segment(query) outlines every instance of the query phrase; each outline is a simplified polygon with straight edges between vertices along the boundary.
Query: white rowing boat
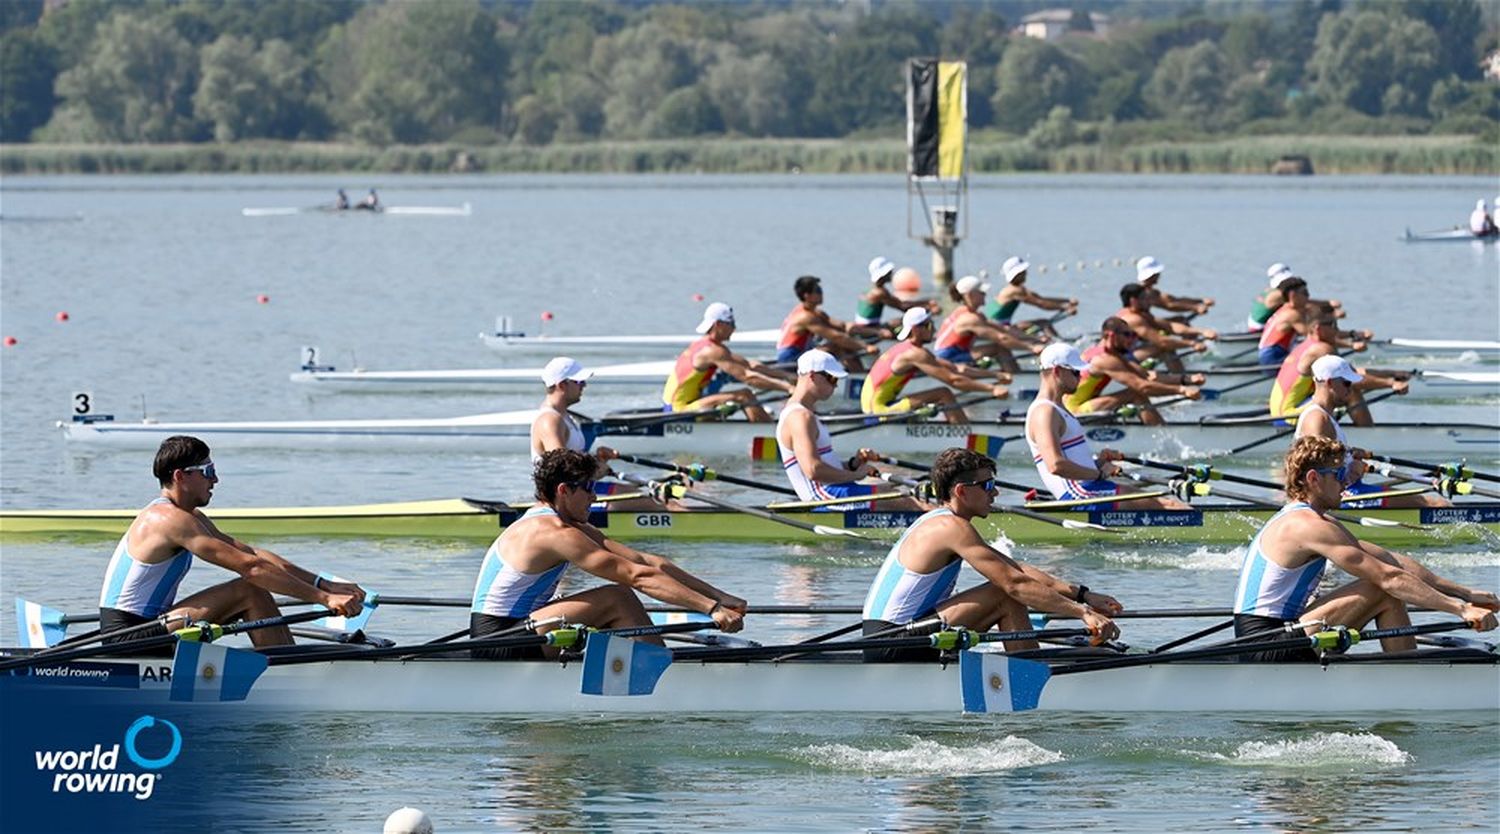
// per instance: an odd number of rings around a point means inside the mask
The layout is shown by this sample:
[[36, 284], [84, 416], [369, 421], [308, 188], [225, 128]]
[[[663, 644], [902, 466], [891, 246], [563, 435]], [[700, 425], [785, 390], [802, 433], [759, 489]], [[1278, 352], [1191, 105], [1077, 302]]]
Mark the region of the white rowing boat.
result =
[[[586, 664], [542, 661], [479, 661], [455, 658], [403, 660], [342, 660], [269, 667], [253, 684], [244, 702], [193, 702], [193, 708], [290, 712], [407, 712], [511, 714], [634, 713], [958, 713], [965, 705], [960, 664], [915, 663], [871, 664], [841, 660], [674, 662], [648, 695], [584, 695], [579, 688]], [[1433, 650], [1426, 660], [1336, 658], [1328, 664], [1257, 664], [1209, 661], [1189, 661], [1053, 676], [1041, 691], [1037, 709], [1098, 714], [1153, 712], [1305, 713], [1333, 705], [1344, 712], [1496, 710], [1500, 702], [1500, 670], [1495, 654], [1472, 650]], [[172, 660], [101, 660], [44, 667], [41, 674], [7, 681], [14, 691], [67, 692], [145, 707], [169, 704]], [[980, 685], [1003, 688], [1006, 683], [991, 677]], [[88, 672], [70, 677], [67, 666]]]
[[[658, 335], [549, 336], [544, 334], [526, 335], [503, 326], [493, 332], [479, 334], [480, 340], [488, 347], [499, 350], [574, 351], [647, 348], [679, 351], [698, 339], [702, 338], [701, 334]], [[738, 349], [775, 347], [780, 338], [780, 329], [737, 330], [728, 341]]]
[[[193, 434], [216, 448], [265, 448], [522, 453], [529, 451], [529, 426], [538, 412], [531, 409], [445, 418], [192, 422], [117, 422], [105, 415], [57, 422], [67, 441], [78, 446], [154, 449], [169, 435]], [[776, 459], [775, 424], [733, 420], [719, 421], [665, 420], [658, 418], [583, 423], [584, 430], [618, 451], [649, 455], [751, 456], [763, 460]], [[1227, 452], [1264, 439], [1246, 453], [1263, 457], [1280, 455], [1289, 440], [1290, 430], [1267, 419], [1204, 420], [1151, 426], [1121, 421], [1085, 425], [1090, 442], [1131, 453], [1178, 459]], [[964, 424], [924, 421], [869, 423], [870, 417], [825, 417], [838, 445], [875, 448], [890, 454], [933, 454], [954, 446], [966, 446], [998, 458], [1003, 452], [1017, 458], [1027, 454], [1022, 438], [1024, 417], [1006, 417]], [[1486, 461], [1500, 459], [1500, 424], [1394, 422], [1349, 430], [1354, 443], [1382, 453], [1404, 455], [1433, 453]], [[866, 426], [839, 439], [839, 429]]]
[[1463, 241], [1483, 243], [1488, 243], [1500, 240], [1500, 236], [1495, 235], [1479, 236], [1472, 233], [1469, 229], [1461, 227], [1454, 227], [1450, 229], [1415, 233], [1410, 228], [1406, 229], [1404, 237], [1398, 239], [1410, 242], [1458, 242]]
[[286, 216], [305, 214], [357, 215], [434, 216], [469, 216], [473, 213], [471, 203], [466, 202], [459, 206], [404, 206], [400, 205], [384, 206], [374, 210], [358, 208], [352, 206], [346, 209], [337, 209], [331, 206], [307, 207], [250, 207], [242, 208], [242, 215], [248, 217]]

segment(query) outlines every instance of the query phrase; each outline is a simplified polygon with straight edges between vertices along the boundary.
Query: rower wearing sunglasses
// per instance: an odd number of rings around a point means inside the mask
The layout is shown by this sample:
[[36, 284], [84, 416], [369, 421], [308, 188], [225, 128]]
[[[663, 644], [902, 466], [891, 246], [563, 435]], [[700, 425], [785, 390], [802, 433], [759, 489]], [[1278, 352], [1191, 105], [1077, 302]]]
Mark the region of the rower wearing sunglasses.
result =
[[[541, 377], [547, 393], [530, 428], [530, 452], [533, 466], [545, 452], [555, 449], [567, 449], [589, 453], [589, 439], [569, 410], [580, 401], [593, 372], [571, 357], [555, 357], [544, 366]], [[598, 495], [612, 495], [624, 489], [634, 488], [617, 480], [601, 480], [612, 475], [608, 462], [619, 457], [617, 451], [607, 446], [594, 446], [591, 454], [596, 461], [596, 490]], [[654, 499], [642, 497], [611, 501], [610, 509], [623, 512], [658, 511], [668, 508]]]
[[[1299, 437], [1286, 454], [1284, 476], [1289, 503], [1273, 516], [1253, 539], [1243, 563], [1234, 602], [1236, 636], [1278, 640], [1304, 629], [1308, 634], [1334, 625], [1360, 629], [1373, 620], [1382, 629], [1410, 625], [1409, 605], [1455, 614], [1480, 631], [1495, 629], [1500, 600], [1492, 593], [1469, 588], [1437, 575], [1409, 557], [1357, 538], [1327, 512], [1339, 508], [1348, 474], [1348, 447], [1327, 437]], [[1310, 648], [1261, 652], [1245, 659], [1264, 662], [1315, 661], [1318, 655]], [[1353, 576], [1355, 580], [1313, 598], [1329, 562]], [[1382, 639], [1385, 652], [1414, 650], [1417, 644], [1412, 636]]]
[[[1138, 335], [1124, 319], [1111, 316], [1102, 323], [1100, 341], [1083, 352], [1084, 365], [1076, 382], [1058, 393], [1066, 396], [1053, 401], [1063, 403], [1071, 414], [1084, 414], [1112, 412], [1127, 406], [1133, 408], [1144, 425], [1159, 425], [1164, 421], [1152, 403], [1153, 396], [1178, 396], [1193, 400], [1201, 398], [1199, 386], [1206, 380], [1202, 374], [1162, 373], [1145, 369], [1132, 354], [1139, 341]], [[1105, 393], [1111, 382], [1119, 383], [1124, 390]]]
[[[866, 636], [890, 631], [896, 627], [937, 617], [946, 625], [984, 631], [996, 626], [1003, 631], [1031, 629], [1028, 609], [1079, 620], [1090, 630], [1096, 643], [1114, 639], [1120, 632], [1110, 616], [1123, 610], [1116, 598], [1092, 591], [1085, 585], [1068, 583], [1033, 566], [1021, 564], [987, 543], [970, 520], [989, 515], [996, 492], [994, 460], [967, 449], [951, 448], [938, 455], [929, 474], [939, 507], [917, 518], [893, 546], [870, 587], [863, 609], [863, 629]], [[865, 660], [879, 662], [938, 659], [937, 649], [868, 649]], [[954, 594], [959, 571], [966, 562], [987, 581]], [[1036, 641], [1006, 641], [1007, 652], [1037, 648]], [[896, 631], [888, 636], [907, 636]]]
[[[162, 619], [164, 626], [118, 638], [133, 640], [167, 634], [167, 627], [178, 628], [198, 620], [220, 623], [277, 617], [280, 613], [272, 594], [282, 594], [325, 606], [337, 615], [354, 616], [361, 611], [365, 593], [356, 583], [327, 580], [267, 550], [247, 544], [222, 533], [200, 509], [209, 503], [218, 480], [208, 445], [191, 436], [172, 436], [161, 442], [152, 467], [161, 487], [161, 495], [143, 509], [120, 540], [107, 567], [100, 596], [100, 630], [105, 633]], [[195, 557], [240, 575], [236, 578], [176, 600], [178, 588]], [[251, 630], [250, 637], [257, 647], [293, 643], [292, 633], [285, 625]]]
[[[528, 622], [560, 617], [568, 623], [603, 629], [651, 625], [650, 618], [635, 592], [710, 616], [722, 632], [740, 631], [747, 602], [688, 573], [666, 558], [635, 550], [608, 538], [587, 521], [594, 494], [595, 459], [577, 450], [557, 449], [543, 453], [534, 466], [533, 479], [538, 503], [505, 529], [486, 552], [473, 591], [469, 634], [480, 637], [521, 627]], [[573, 567], [604, 580], [608, 584], [564, 596], [555, 596], [564, 579]], [[532, 659], [557, 655], [557, 648], [481, 649], [477, 655], [492, 659]], [[660, 644], [660, 638], [647, 636], [639, 639]]]

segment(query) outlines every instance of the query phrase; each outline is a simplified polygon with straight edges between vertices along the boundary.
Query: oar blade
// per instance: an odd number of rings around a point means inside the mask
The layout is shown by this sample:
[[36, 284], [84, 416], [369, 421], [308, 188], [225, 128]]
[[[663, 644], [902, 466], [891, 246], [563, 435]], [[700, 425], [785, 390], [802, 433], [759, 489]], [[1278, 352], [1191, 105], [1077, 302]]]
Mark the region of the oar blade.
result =
[[17, 597], [15, 601], [20, 645], [26, 648], [40, 649], [49, 647], [61, 641], [66, 633], [66, 625], [63, 620], [64, 612]]
[[1046, 664], [1024, 660], [997, 653], [964, 650], [960, 654], [960, 676], [963, 711], [969, 713], [1030, 711], [1037, 708], [1043, 690], [1051, 676], [1050, 668]]
[[605, 633], [589, 634], [585, 647], [581, 685], [581, 694], [607, 696], [636, 696], [652, 694], [658, 681], [672, 663], [672, 652], [668, 649]]
[[710, 624], [714, 622], [711, 616], [697, 612], [687, 611], [654, 611], [649, 614], [652, 624], [657, 626], [681, 623], [703, 623]]
[[[379, 593], [366, 589], [366, 596], [360, 614], [353, 617], [334, 615], [325, 616], [313, 621], [313, 625], [337, 631], [352, 632], [363, 629], [375, 612], [379, 605]], [[319, 579], [330, 582], [348, 583], [349, 580], [336, 576], [327, 574], [319, 574]]]
[[173, 661], [170, 700], [184, 702], [242, 701], [247, 697], [256, 680], [267, 667], [269, 659], [260, 653], [214, 644], [180, 639]]

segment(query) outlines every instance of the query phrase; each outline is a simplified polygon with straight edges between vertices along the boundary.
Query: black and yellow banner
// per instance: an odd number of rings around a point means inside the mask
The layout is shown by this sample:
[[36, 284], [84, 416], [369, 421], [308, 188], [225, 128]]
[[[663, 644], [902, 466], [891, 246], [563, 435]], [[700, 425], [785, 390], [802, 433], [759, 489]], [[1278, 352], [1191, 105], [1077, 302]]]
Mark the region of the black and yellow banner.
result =
[[964, 161], [966, 129], [966, 64], [962, 62], [947, 62], [930, 59], [913, 59], [908, 62], [908, 171], [912, 177], [948, 179], [960, 179], [965, 173]]

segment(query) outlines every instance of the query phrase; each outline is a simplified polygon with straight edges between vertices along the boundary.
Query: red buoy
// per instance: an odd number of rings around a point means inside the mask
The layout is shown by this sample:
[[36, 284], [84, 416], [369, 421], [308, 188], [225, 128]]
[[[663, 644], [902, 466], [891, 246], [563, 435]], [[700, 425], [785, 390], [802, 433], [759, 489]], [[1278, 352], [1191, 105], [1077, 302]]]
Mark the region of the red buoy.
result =
[[56, 321], [61, 322], [67, 322], [70, 318], [69, 314], [65, 311], [61, 311], [55, 314]]
[[259, 294], [257, 297], [257, 302], [261, 304], [268, 304], [270, 299], [268, 295], [264, 294]]
[[700, 293], [696, 293], [692, 295], [693, 302], [701, 302], [705, 300], [705, 296]]
[[545, 311], [541, 313], [541, 320], [545, 322], [548, 321], [552, 321], [554, 318], [554, 314], [550, 311]]
[[3, 342], [5, 347], [9, 347], [14, 346], [19, 342], [16, 338], [12, 336], [5, 336]]

